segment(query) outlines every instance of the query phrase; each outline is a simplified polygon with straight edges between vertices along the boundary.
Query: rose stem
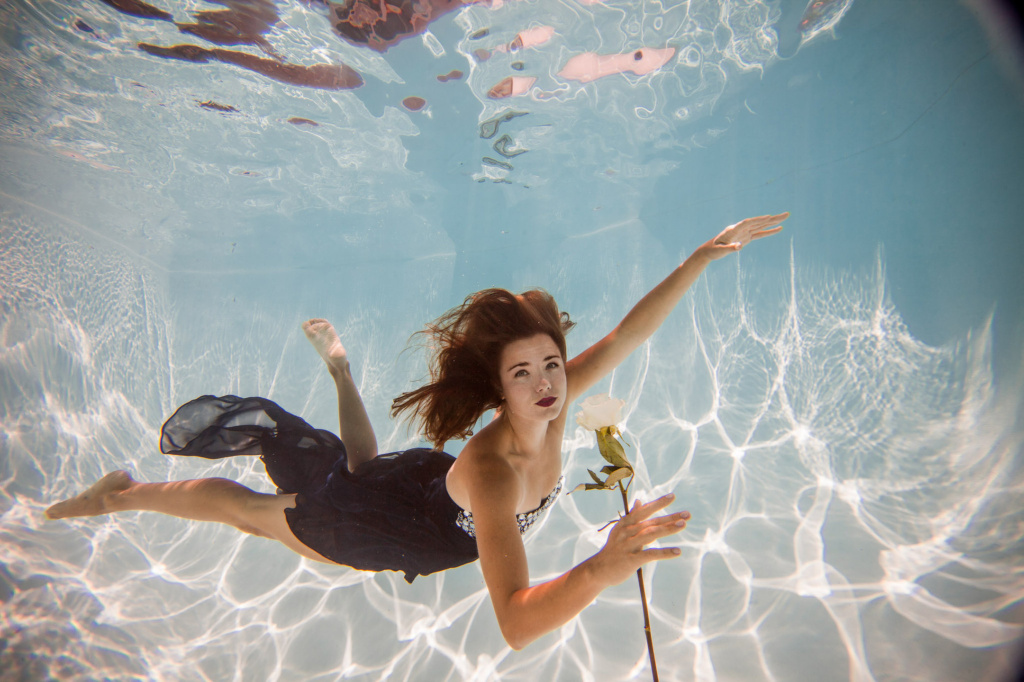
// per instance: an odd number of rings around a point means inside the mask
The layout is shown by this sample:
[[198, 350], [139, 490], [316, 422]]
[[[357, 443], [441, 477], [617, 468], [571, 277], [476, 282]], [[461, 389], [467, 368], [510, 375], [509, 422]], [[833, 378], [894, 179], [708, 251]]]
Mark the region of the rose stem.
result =
[[[659, 682], [650, 621], [643, 576], [642, 568], [638, 568], [637, 573], [644, 617], [644, 626], [652, 669], [652, 673], [654, 682]], [[625, 487], [623, 487], [621, 480], [618, 483], [621, 494], [626, 514], [629, 513], [628, 499]]]

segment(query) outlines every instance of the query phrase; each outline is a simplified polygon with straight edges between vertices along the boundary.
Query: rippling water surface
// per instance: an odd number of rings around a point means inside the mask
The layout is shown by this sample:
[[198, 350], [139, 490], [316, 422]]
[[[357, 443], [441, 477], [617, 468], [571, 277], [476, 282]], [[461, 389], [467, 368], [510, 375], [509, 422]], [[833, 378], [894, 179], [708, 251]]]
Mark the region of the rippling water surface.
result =
[[[164, 457], [156, 449], [158, 427], [177, 405], [205, 392], [267, 396], [323, 428], [336, 423], [334, 388], [298, 326], [307, 317], [329, 317], [341, 331], [383, 448], [395, 451], [418, 440], [385, 418], [391, 399], [423, 376], [422, 358], [402, 348], [419, 326], [482, 286], [547, 287], [579, 323], [568, 341], [576, 353], [601, 336], [684, 256], [723, 226], [748, 215], [791, 210], [785, 234], [711, 268], [659, 333], [600, 386], [628, 402], [625, 430], [645, 498], [672, 491], [693, 515], [678, 558], [647, 570], [659, 669], [664, 680], [1003, 680], [1015, 675], [1024, 628], [1022, 418], [1024, 135], [1020, 44], [1002, 2], [562, 1], [331, 3], [292, 0], [16, 2], [0, 6], [0, 514], [0, 666], [4, 679], [206, 679], [613, 680], [650, 678], [635, 584], [609, 589], [575, 621], [518, 653], [504, 646], [477, 564], [405, 583], [399, 574], [371, 574], [307, 562], [271, 542], [225, 528], [143, 513], [47, 523], [41, 510], [118, 467], [148, 481], [222, 475], [270, 491], [259, 461], [210, 462]], [[533, 579], [551, 578], [598, 551], [617, 504], [611, 495], [565, 496], [526, 541]], [[563, 441], [567, 481], [581, 483], [598, 459], [592, 438], [571, 428]]]

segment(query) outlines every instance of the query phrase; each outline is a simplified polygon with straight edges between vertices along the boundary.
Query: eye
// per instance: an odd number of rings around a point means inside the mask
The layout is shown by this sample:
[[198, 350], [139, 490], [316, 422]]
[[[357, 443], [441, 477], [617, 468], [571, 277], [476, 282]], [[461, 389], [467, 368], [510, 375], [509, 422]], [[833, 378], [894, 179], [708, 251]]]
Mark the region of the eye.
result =
[[556, 361], [551, 361], [547, 366], [548, 369], [556, 369], [559, 367], [559, 363]]
[[513, 376], [519, 378], [517, 377], [527, 376], [528, 372], [524, 369], [519, 369]]

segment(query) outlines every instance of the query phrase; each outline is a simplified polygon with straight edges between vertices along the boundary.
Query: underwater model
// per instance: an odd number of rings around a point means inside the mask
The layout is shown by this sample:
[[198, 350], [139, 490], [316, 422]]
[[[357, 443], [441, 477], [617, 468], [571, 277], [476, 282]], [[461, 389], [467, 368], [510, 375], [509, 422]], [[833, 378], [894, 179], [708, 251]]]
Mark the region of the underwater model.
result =
[[[162, 428], [160, 447], [164, 453], [217, 459], [232, 456], [260, 456], [278, 493], [262, 494], [225, 478], [149, 483], [136, 481], [125, 470], [109, 473], [85, 492], [47, 508], [49, 519], [103, 515], [117, 511], [148, 510], [183, 518], [228, 524], [244, 532], [276, 540], [306, 558], [368, 571], [401, 570], [407, 580], [479, 560], [501, 632], [516, 651], [573, 619], [605, 589], [629, 579], [646, 563], [680, 556], [679, 548], [646, 546], [682, 531], [691, 515], [685, 511], [658, 515], [674, 501], [670, 494], [646, 503], [636, 502], [612, 527], [601, 551], [554, 579], [531, 586], [522, 534], [553, 504], [563, 486], [562, 444], [569, 406], [615, 368], [656, 331], [709, 263], [739, 251], [752, 241], [778, 233], [789, 213], [745, 219], [706, 242], [643, 298], [608, 335], [570, 360], [564, 335], [575, 325], [549, 294], [535, 289], [516, 295], [498, 288], [476, 292], [421, 331], [431, 350], [429, 383], [394, 399], [391, 415], [413, 418], [432, 447], [378, 455], [376, 437], [355, 385], [346, 350], [330, 323], [319, 318], [303, 323], [305, 333], [325, 362], [337, 388], [340, 417], [339, 435], [315, 428], [268, 399], [202, 396], [179, 408]], [[441, 451], [450, 439], [469, 439], [457, 459]], [[474, 434], [473, 429], [485, 412], [494, 409], [494, 418]]]

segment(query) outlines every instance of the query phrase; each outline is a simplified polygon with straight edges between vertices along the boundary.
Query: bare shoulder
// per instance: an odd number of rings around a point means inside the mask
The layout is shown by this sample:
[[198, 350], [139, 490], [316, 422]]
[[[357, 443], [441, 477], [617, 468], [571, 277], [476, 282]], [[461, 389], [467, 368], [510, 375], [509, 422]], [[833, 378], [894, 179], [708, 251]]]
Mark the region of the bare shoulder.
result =
[[449, 493], [457, 504], [476, 514], [482, 500], [490, 509], [509, 510], [514, 514], [524, 495], [522, 477], [509, 460], [496, 452], [495, 444], [490, 442], [483, 432], [472, 438], [460, 454], [448, 477]]

